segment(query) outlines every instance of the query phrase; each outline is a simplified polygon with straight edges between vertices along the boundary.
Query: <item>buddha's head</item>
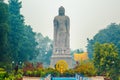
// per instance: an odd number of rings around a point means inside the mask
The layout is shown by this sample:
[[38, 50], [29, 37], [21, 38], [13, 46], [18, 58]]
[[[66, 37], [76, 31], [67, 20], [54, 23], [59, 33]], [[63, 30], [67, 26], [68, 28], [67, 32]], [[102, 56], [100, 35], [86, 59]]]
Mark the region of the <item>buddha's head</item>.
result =
[[65, 10], [63, 6], [62, 5], [59, 9], [59, 15], [61, 16], [65, 15]]

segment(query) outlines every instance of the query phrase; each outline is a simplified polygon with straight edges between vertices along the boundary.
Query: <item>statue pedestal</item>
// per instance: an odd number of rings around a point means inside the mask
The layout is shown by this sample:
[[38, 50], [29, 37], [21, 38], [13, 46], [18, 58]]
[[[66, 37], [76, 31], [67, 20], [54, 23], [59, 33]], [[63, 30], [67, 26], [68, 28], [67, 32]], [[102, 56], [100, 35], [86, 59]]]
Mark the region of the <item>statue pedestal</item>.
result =
[[57, 61], [61, 60], [65, 60], [67, 62], [68, 66], [68, 68], [73, 68], [72, 61], [72, 56], [69, 54], [54, 54], [51, 56], [51, 60], [50, 67], [53, 67], [54, 69], [56, 62], [57, 64]]

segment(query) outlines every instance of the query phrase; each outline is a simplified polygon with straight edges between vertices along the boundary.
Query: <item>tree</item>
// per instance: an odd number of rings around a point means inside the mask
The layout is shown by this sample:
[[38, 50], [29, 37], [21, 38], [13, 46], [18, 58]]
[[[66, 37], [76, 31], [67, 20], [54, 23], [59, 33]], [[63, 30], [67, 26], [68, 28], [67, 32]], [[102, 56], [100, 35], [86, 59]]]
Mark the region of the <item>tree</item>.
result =
[[120, 56], [120, 24], [113, 23], [109, 25], [107, 25], [109, 26], [105, 29], [98, 31], [100, 32], [96, 34], [93, 38], [94, 39], [87, 39], [88, 41], [87, 49], [89, 58], [92, 59], [93, 58], [94, 46], [95, 43], [98, 42], [102, 44], [105, 43], [114, 43], [115, 45], [118, 49], [119, 53], [119, 58]]
[[38, 62], [38, 61], [43, 63], [44, 66], [48, 66], [50, 63], [50, 61], [52, 53], [52, 47], [53, 49], [52, 44], [52, 40], [48, 38], [50, 37], [45, 36], [47, 37], [44, 37], [41, 33], [37, 33], [36, 35], [36, 39], [37, 43], [38, 43], [37, 48], [39, 51], [36, 61]]
[[21, 62], [22, 62], [26, 61], [31, 60], [36, 57], [36, 56], [38, 52], [36, 48], [37, 44], [35, 37], [36, 33], [34, 32], [33, 31], [31, 27], [32, 26], [25, 25], [24, 21], [24, 17], [25, 16], [21, 15], [20, 10], [22, 6], [21, 2], [18, 0], [9, 0], [9, 7], [10, 17], [9, 22], [10, 26], [9, 41], [11, 49], [11, 58], [13, 59], [10, 59], [16, 62], [16, 63]]
[[117, 80], [114, 78], [118, 78], [116, 77], [119, 76], [119, 72], [120, 74], [119, 69], [120, 68], [119, 63], [120, 61], [118, 55], [118, 50], [116, 46], [112, 43], [103, 43], [105, 44], [96, 43], [94, 47], [94, 57], [93, 57], [95, 68], [96, 66], [98, 75], [104, 75], [113, 79], [113, 80]]
[[31, 60], [35, 58], [36, 58], [36, 57], [38, 53], [38, 49], [36, 48], [38, 44], [37, 43], [35, 37], [36, 33], [34, 32], [33, 31], [31, 27], [32, 26], [29, 26], [25, 25], [24, 27], [23, 36], [20, 49], [20, 52], [18, 56], [19, 56], [19, 60], [23, 62], [26, 61]]
[[21, 49], [23, 36], [24, 30], [24, 19], [22, 15], [20, 13], [20, 8], [22, 7], [21, 2], [18, 1], [20, 0], [9, 0], [9, 11], [10, 15], [9, 22], [10, 27], [9, 40], [10, 45], [11, 49], [11, 57], [13, 61], [18, 62], [19, 60], [18, 61], [20, 52]]
[[[7, 57], [9, 53], [8, 33], [9, 33], [8, 17], [9, 17], [8, 5], [3, 2], [3, 0], [2, 1], [0, 1], [0, 63], [4, 62], [4, 66], [6, 62], [9, 62], [9, 57]], [[7, 58], [6, 57], [7, 57]], [[1, 66], [1, 65], [0, 66]], [[2, 66], [3, 66], [3, 65]]]
[[0, 2], [3, 2], [5, 0], [0, 0]]

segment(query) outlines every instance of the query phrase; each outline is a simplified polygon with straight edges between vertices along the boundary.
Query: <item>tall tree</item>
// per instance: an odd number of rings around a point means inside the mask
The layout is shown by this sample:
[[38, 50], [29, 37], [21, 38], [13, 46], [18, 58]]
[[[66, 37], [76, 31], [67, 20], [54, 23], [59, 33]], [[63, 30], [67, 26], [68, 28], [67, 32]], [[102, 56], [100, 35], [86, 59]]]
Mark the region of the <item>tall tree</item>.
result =
[[10, 18], [9, 25], [10, 23], [10, 28], [9, 41], [11, 45], [10, 44], [11, 50], [11, 54], [12, 60], [18, 62], [19, 55], [20, 53], [20, 49], [22, 45], [22, 43], [21, 45], [23, 37], [24, 25], [24, 19], [22, 15], [20, 13], [20, 8], [22, 7], [21, 2], [18, 1], [20, 0], [9, 0], [9, 6]]
[[93, 46], [96, 42], [103, 43], [114, 43], [115, 45], [115, 47], [116, 45], [119, 51], [119, 58], [120, 56], [120, 24], [117, 24], [113, 23], [109, 25], [107, 25], [109, 26], [105, 29], [98, 31], [100, 32], [96, 34], [93, 38], [94, 39], [88, 39], [87, 51], [88, 51], [89, 58], [93, 59], [91, 58], [93, 58], [93, 53], [94, 51]]
[[[5, 62], [10, 61], [7, 59], [9, 59], [8, 55], [9, 51], [8, 36], [9, 28], [8, 21], [9, 13], [8, 9], [8, 5], [3, 2], [3, 0], [1, 0], [0, 3], [0, 64], [2, 62], [6, 63]], [[8, 61], [6, 61], [6, 60], [7, 60]]]
[[11, 45], [11, 56], [13, 61], [18, 62], [23, 62], [31, 59], [35, 57], [37, 53], [37, 48], [36, 50], [37, 42], [36, 44], [35, 34], [32, 29], [31, 26], [25, 25], [24, 20], [24, 18], [22, 14], [21, 16], [20, 10], [22, 6], [21, 2], [18, 0], [9, 0], [9, 4], [10, 20], [10, 28], [11, 30], [9, 36], [9, 41]]
[[116, 46], [114, 44], [110, 43], [103, 43], [105, 44], [96, 43], [94, 47], [94, 57], [93, 58], [94, 64], [97, 69], [98, 74], [101, 75], [106, 75], [104, 76], [112, 78], [112, 80], [118, 80], [118, 76], [120, 76], [119, 73], [120, 75], [119, 67], [120, 69], [120, 64], [119, 66], [120, 61], [118, 55], [118, 50]]

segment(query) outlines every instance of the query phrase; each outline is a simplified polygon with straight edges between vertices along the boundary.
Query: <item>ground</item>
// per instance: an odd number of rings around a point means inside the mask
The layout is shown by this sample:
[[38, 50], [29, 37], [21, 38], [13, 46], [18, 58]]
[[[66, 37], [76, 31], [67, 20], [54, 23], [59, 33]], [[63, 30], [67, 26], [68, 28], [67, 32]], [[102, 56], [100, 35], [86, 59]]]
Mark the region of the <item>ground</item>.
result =
[[23, 80], [40, 80], [40, 78], [38, 77], [23, 77]]

